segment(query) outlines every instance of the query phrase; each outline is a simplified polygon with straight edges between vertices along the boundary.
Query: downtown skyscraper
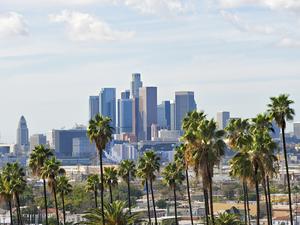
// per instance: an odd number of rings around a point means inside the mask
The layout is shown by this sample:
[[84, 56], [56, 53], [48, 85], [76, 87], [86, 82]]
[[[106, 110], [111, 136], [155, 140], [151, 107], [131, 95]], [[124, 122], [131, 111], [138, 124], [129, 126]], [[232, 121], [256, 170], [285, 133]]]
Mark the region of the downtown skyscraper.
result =
[[26, 120], [24, 116], [22, 115], [19, 121], [17, 131], [17, 138], [16, 143], [17, 149], [18, 151], [22, 151], [23, 153], [28, 151], [29, 149], [29, 131], [28, 129]]
[[102, 88], [99, 95], [99, 111], [100, 115], [108, 117], [112, 119], [112, 123], [111, 125], [115, 130], [116, 132], [116, 89], [114, 88]]
[[178, 91], [180, 92], [175, 92], [175, 126], [176, 130], [181, 130], [182, 128], [182, 122], [185, 116], [190, 112], [196, 110], [197, 107], [196, 104], [194, 97], [194, 92], [188, 91]]
[[91, 119], [95, 119], [94, 118], [98, 113], [99, 115], [99, 96], [90, 96], [89, 99], [89, 120]]

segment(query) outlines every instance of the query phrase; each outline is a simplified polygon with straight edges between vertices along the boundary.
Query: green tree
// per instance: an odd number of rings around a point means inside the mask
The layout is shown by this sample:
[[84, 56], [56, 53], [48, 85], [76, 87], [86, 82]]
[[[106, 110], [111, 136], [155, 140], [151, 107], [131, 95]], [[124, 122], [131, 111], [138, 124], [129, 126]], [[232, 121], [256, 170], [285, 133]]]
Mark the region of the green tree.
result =
[[212, 118], [211, 120], [203, 119], [199, 123], [195, 130], [194, 128], [188, 130], [184, 135], [184, 139], [186, 142], [188, 151], [189, 151], [187, 160], [189, 164], [194, 166], [194, 169], [197, 175], [200, 173], [202, 178], [203, 184], [204, 193], [206, 205], [206, 214], [208, 214], [208, 210], [209, 206], [208, 201], [208, 194], [209, 192], [210, 206], [210, 213], [212, 220], [213, 225], [214, 223], [213, 196], [212, 190], [212, 186], [213, 170], [215, 165], [219, 164], [221, 158], [224, 154], [225, 149], [226, 145], [223, 139], [225, 135], [225, 130], [218, 130], [216, 122]]
[[100, 184], [99, 176], [95, 174], [92, 174], [88, 176], [86, 186], [85, 188], [86, 192], [93, 192], [94, 194], [95, 208], [98, 208], [98, 204], [97, 200], [98, 196], [98, 191]]
[[[91, 225], [101, 225], [105, 224], [110, 225], [131, 225], [135, 223], [137, 219], [137, 215], [135, 214], [131, 214], [130, 215], [129, 210], [125, 210], [125, 203], [120, 201], [115, 201], [112, 203], [105, 203], [104, 206], [104, 217], [102, 214], [102, 210], [96, 209], [90, 209], [83, 218], [87, 221], [85, 221], [80, 224]], [[105, 218], [105, 221], [103, 221], [103, 218]]]
[[289, 95], [285, 94], [281, 94], [277, 97], [272, 97], [270, 98], [271, 102], [268, 106], [268, 111], [271, 117], [272, 118], [276, 121], [277, 125], [281, 128], [283, 145], [284, 154], [286, 171], [287, 177], [287, 182], [289, 201], [290, 223], [292, 225], [293, 225], [292, 199], [291, 194], [290, 175], [289, 173], [288, 162], [286, 144], [285, 133], [286, 125], [286, 121], [292, 121], [295, 114], [295, 110], [290, 107], [294, 102], [294, 101], [289, 99]]
[[242, 223], [240, 219], [237, 215], [226, 213], [221, 213], [221, 215], [220, 213], [216, 219], [216, 225], [242, 225]]
[[0, 177], [0, 202], [4, 202], [8, 204], [10, 213], [10, 217], [11, 223], [13, 225], [13, 221], [12, 204], [12, 199], [13, 197], [10, 191], [9, 185], [8, 183], [2, 174], [1, 172]]
[[44, 163], [43, 167], [41, 169], [41, 177], [46, 180], [47, 180], [48, 186], [52, 192], [53, 194], [55, 204], [56, 214], [57, 224], [59, 225], [59, 216], [57, 198], [57, 177], [65, 172], [60, 168], [61, 164], [60, 160], [59, 162], [55, 157], [50, 158], [52, 159], [47, 159]]
[[64, 174], [63, 176], [59, 176], [57, 179], [57, 191], [61, 198], [63, 210], [63, 220], [64, 224], [66, 224], [66, 220], [65, 203], [65, 196], [69, 195], [72, 191], [72, 186], [69, 182], [69, 180]]
[[165, 168], [162, 173], [163, 179], [164, 184], [173, 189], [174, 197], [174, 203], [175, 219], [176, 225], [178, 225], [177, 205], [177, 201], [176, 190], [179, 185], [181, 185], [184, 179], [185, 178], [183, 174], [182, 167], [177, 167], [179, 166], [175, 163], [169, 163]]
[[18, 224], [23, 224], [22, 219], [21, 209], [20, 202], [20, 196], [25, 190], [26, 186], [26, 182], [24, 169], [20, 166], [20, 164], [16, 162], [17, 163], [7, 163], [5, 167], [4, 166], [2, 174], [4, 181], [4, 183], [6, 183], [8, 189], [11, 194], [16, 201], [17, 211], [17, 216]]
[[126, 184], [127, 184], [128, 200], [129, 213], [131, 214], [131, 194], [130, 181], [134, 179], [136, 175], [136, 167], [133, 161], [131, 160], [124, 160], [120, 163], [119, 172], [118, 170], [119, 175]]
[[[43, 145], [40, 145], [35, 147], [30, 155], [29, 166], [32, 171], [33, 175], [37, 176], [37, 177], [41, 178], [41, 169], [44, 165], [44, 162], [48, 159], [53, 156], [53, 151], [49, 149], [44, 147]], [[48, 225], [48, 214], [47, 199], [46, 184], [46, 180], [44, 179], [43, 178], [44, 204], [46, 216], [46, 225]]]
[[112, 204], [113, 200], [113, 197], [112, 188], [116, 187], [118, 184], [118, 173], [115, 167], [105, 167], [104, 170], [104, 183], [108, 186], [110, 195], [110, 201]]
[[101, 207], [103, 219], [103, 220], [105, 224], [104, 213], [104, 192], [103, 183], [104, 185], [103, 168], [102, 155], [104, 150], [105, 150], [107, 144], [111, 141], [113, 132], [113, 127], [112, 129], [111, 124], [112, 120], [108, 117], [104, 117], [99, 114], [97, 114], [94, 119], [89, 120], [89, 125], [87, 133], [90, 140], [90, 141], [95, 143], [98, 151], [99, 158], [100, 164], [99, 163], [100, 169], [100, 173], [101, 185], [100, 189], [101, 195]]
[[183, 168], [185, 171], [186, 186], [188, 199], [189, 208], [191, 224], [193, 225], [193, 215], [191, 197], [190, 190], [190, 186], [188, 168], [188, 164], [187, 164], [185, 159], [186, 145], [182, 144], [178, 146], [177, 146], [175, 150], [174, 160], [177, 165], [178, 168]]

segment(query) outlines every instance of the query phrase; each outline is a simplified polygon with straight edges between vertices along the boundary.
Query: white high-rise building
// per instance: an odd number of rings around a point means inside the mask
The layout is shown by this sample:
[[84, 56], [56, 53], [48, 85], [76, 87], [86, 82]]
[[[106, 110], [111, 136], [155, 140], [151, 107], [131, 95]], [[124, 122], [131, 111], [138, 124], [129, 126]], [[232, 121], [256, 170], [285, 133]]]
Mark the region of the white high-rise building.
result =
[[300, 139], [300, 122], [294, 122], [293, 124], [294, 136], [298, 139]]
[[22, 115], [19, 121], [17, 131], [17, 138], [16, 142], [17, 148], [18, 150], [27, 152], [29, 149], [29, 131], [27, 125], [27, 123], [24, 116]]
[[217, 115], [217, 124], [219, 129], [225, 129], [225, 128], [227, 125], [230, 119], [230, 112], [222, 111], [220, 112], [218, 112]]

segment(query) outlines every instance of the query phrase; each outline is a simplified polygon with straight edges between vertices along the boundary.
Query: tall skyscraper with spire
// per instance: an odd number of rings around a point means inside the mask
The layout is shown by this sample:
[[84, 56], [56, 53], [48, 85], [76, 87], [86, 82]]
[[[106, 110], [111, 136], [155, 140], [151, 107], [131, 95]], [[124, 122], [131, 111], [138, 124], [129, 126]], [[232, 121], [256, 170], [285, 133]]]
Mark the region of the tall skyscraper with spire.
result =
[[27, 152], [29, 149], [29, 131], [27, 125], [27, 123], [24, 116], [22, 115], [19, 121], [17, 131], [17, 138], [16, 143], [19, 150]]
[[131, 89], [132, 107], [132, 132], [137, 139], [138, 139], [139, 135], [139, 129], [140, 131], [139, 125], [140, 127], [139, 120], [139, 89], [143, 86], [143, 82], [141, 80], [141, 74], [139, 73], [134, 73], [132, 74]]

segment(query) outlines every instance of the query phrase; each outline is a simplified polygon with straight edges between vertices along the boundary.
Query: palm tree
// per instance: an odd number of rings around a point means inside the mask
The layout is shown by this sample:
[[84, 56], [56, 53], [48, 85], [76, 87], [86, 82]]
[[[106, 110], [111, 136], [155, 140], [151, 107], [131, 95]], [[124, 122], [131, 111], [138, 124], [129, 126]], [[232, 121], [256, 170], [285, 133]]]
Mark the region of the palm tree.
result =
[[136, 174], [136, 167], [133, 161], [131, 160], [123, 160], [120, 164], [119, 171], [119, 175], [122, 179], [127, 185], [128, 193], [128, 202], [129, 212], [131, 215], [131, 196], [130, 181], [135, 178]]
[[249, 129], [250, 127], [249, 121], [247, 119], [243, 120], [244, 119], [232, 119], [226, 127], [228, 143], [230, 148], [236, 152], [235, 156], [230, 160], [230, 176], [235, 177], [241, 179], [243, 184], [244, 198], [244, 204], [245, 224], [250, 224], [250, 218], [248, 196], [248, 185], [249, 181], [253, 178], [253, 170], [252, 165], [250, 159], [249, 151], [252, 140]]
[[140, 157], [138, 161], [137, 170], [137, 175], [142, 181], [142, 185], [146, 187], [147, 206], [148, 216], [148, 224], [151, 224], [151, 218], [150, 207], [149, 192], [149, 188], [147, 174], [145, 170], [145, 161], [144, 157]]
[[156, 177], [155, 173], [159, 171], [160, 167], [160, 159], [153, 150], [149, 151], [146, 151], [143, 156], [143, 164], [138, 165], [143, 168], [139, 168], [141, 169], [147, 178], [148, 182], [149, 181], [152, 199], [153, 208], [155, 221], [155, 225], [157, 225], [157, 218], [155, 205], [155, 201], [153, 187], [153, 182], [156, 178]]
[[[41, 177], [41, 169], [43, 166], [45, 161], [48, 159], [53, 156], [53, 151], [49, 149], [44, 147], [43, 145], [40, 145], [35, 147], [30, 155], [30, 157], [29, 166], [32, 171], [33, 175], [38, 176], [36, 177]], [[44, 179], [43, 178], [44, 204], [46, 216], [46, 225], [48, 225], [48, 212], [47, 201], [46, 184], [46, 180]]]
[[5, 182], [9, 191], [12, 195], [15, 200], [16, 200], [17, 210], [17, 214], [18, 224], [23, 224], [20, 206], [20, 195], [25, 191], [26, 185], [25, 173], [23, 168], [18, 164], [20, 163], [7, 163], [3, 170], [2, 174]]
[[86, 192], [92, 192], [94, 193], [95, 207], [96, 208], [98, 208], [97, 195], [98, 197], [98, 191], [100, 184], [99, 176], [95, 174], [92, 174], [88, 176], [86, 186], [85, 188]]
[[0, 202], [4, 202], [8, 204], [10, 213], [10, 220], [12, 225], [13, 225], [13, 221], [12, 206], [12, 197], [13, 197], [9, 189], [9, 186], [4, 178], [2, 174], [0, 174]]
[[69, 195], [72, 191], [72, 186], [69, 182], [69, 180], [64, 174], [63, 176], [59, 176], [57, 179], [57, 191], [61, 198], [63, 210], [63, 218], [64, 224], [66, 224], [66, 220], [65, 203], [65, 196]]
[[226, 213], [223, 213], [219, 214], [217, 219], [216, 220], [216, 225], [242, 225], [242, 223], [240, 219], [237, 215]]
[[88, 129], [87, 134], [91, 142], [95, 142], [98, 152], [100, 164], [99, 163], [100, 169], [101, 185], [100, 189], [101, 195], [101, 207], [103, 219], [103, 220], [105, 224], [104, 213], [104, 192], [103, 183], [104, 185], [103, 169], [102, 154], [105, 149], [107, 144], [111, 141], [113, 132], [113, 127], [112, 129], [111, 124], [112, 120], [108, 117], [104, 117], [98, 114], [97, 114], [94, 119], [89, 120], [89, 125]]
[[165, 168], [163, 172], [162, 173], [163, 178], [163, 182], [172, 189], [173, 189], [174, 197], [174, 201], [175, 217], [176, 225], [178, 225], [177, 210], [177, 204], [176, 187], [177, 189], [178, 185], [181, 185], [184, 179], [183, 170], [182, 172], [182, 167], [177, 167], [179, 166], [175, 163], [169, 163]]
[[[102, 210], [96, 209], [90, 209], [86, 214], [84, 217], [85, 221], [80, 223], [82, 224], [89, 225], [101, 225], [105, 224], [110, 225], [132, 225], [136, 222], [137, 218], [137, 214], [131, 214], [130, 215], [129, 210], [125, 210], [125, 202], [119, 201], [115, 201], [112, 203], [104, 203], [104, 217], [102, 214]], [[105, 221], [103, 221], [103, 218], [105, 218]]]
[[104, 183], [108, 186], [110, 194], [110, 201], [112, 204], [113, 200], [112, 188], [117, 186], [118, 184], [118, 174], [117, 170], [113, 167], [105, 167], [104, 170]]
[[181, 145], [176, 147], [175, 152], [174, 159], [177, 165], [177, 167], [181, 167], [184, 168], [185, 172], [186, 183], [187, 189], [188, 200], [189, 206], [190, 216], [191, 224], [193, 225], [193, 216], [191, 200], [190, 189], [189, 179], [188, 168], [188, 164], [187, 164], [185, 159], [186, 145], [182, 144]]
[[203, 119], [198, 125], [197, 129], [192, 129], [188, 131], [184, 134], [184, 138], [187, 142], [189, 154], [188, 162], [195, 167], [193, 168], [197, 174], [201, 173], [203, 183], [204, 195], [206, 199], [206, 207], [208, 210], [207, 194], [209, 189], [210, 208], [210, 212], [213, 225], [214, 223], [213, 196], [212, 190], [212, 186], [213, 170], [215, 165], [219, 164], [221, 158], [224, 154], [225, 149], [226, 145], [223, 139], [225, 135], [225, 130], [218, 130], [216, 122], [212, 118], [211, 120]]
[[53, 194], [54, 199], [55, 203], [56, 213], [57, 224], [59, 225], [59, 216], [57, 198], [57, 177], [65, 172], [64, 171], [64, 170], [60, 168], [61, 164], [61, 162], [56, 160], [55, 156], [50, 159], [48, 159], [44, 162], [44, 166], [41, 169], [41, 177], [46, 180], [47, 178], [48, 185]]
[[282, 94], [277, 97], [272, 97], [270, 98], [271, 102], [268, 106], [268, 113], [269, 111], [271, 117], [276, 121], [277, 125], [281, 128], [283, 145], [284, 154], [286, 171], [289, 201], [290, 220], [290, 224], [293, 225], [292, 201], [291, 192], [290, 177], [288, 165], [287, 151], [286, 146], [285, 133], [286, 125], [286, 121], [290, 121], [293, 120], [293, 116], [295, 115], [295, 111], [290, 106], [295, 102], [289, 99], [289, 95], [285, 94]]

